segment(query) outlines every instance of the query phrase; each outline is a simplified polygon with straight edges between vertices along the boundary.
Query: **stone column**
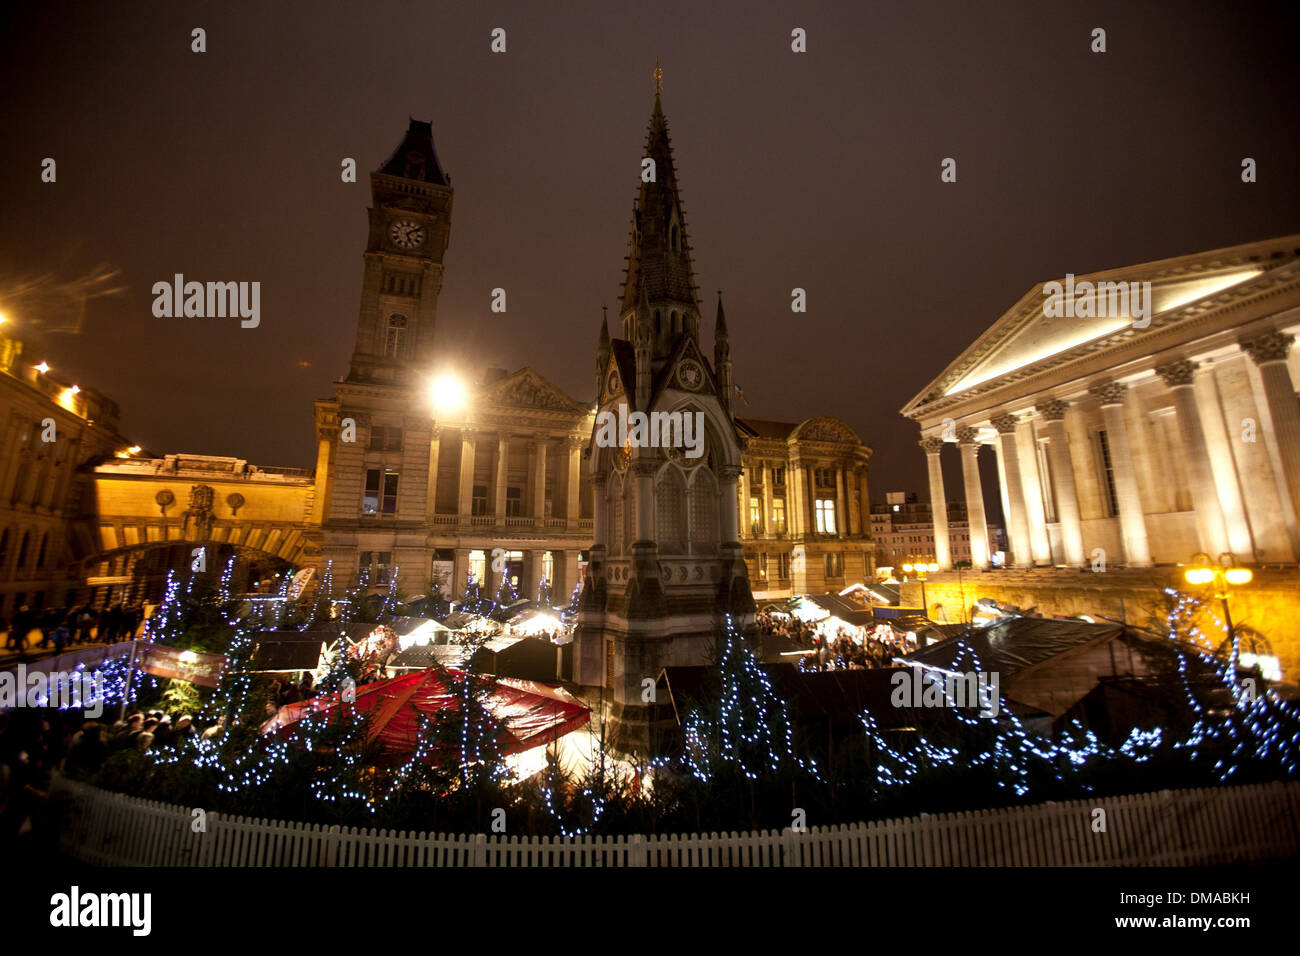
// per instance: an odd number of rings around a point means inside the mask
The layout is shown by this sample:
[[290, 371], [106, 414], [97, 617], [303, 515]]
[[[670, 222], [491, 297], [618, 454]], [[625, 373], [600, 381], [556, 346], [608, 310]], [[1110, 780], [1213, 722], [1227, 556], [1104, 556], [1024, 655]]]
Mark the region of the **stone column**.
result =
[[847, 531], [846, 527], [848, 519], [846, 507], [844, 470], [842, 464], [837, 464], [835, 469], [836, 481], [836, 500], [835, 533], [838, 538], [844, 538]]
[[575, 523], [580, 517], [580, 490], [582, 441], [575, 437], [570, 437], [567, 441], [566, 448], [568, 453], [566, 510], [565, 515], [569, 523]]
[[1224, 518], [1209, 458], [1209, 452], [1193, 390], [1193, 381], [1196, 364], [1186, 359], [1181, 359], [1156, 369], [1156, 373], [1163, 379], [1172, 396], [1185, 458], [1184, 462], [1194, 503], [1201, 549], [1213, 557], [1227, 550], [1229, 546]]
[[1070, 451], [1064, 423], [1068, 402], [1051, 400], [1035, 408], [1043, 417], [1048, 438], [1048, 458], [1056, 493], [1057, 517], [1060, 523], [1066, 565], [1082, 567], [1087, 563], [1083, 539], [1080, 513]]
[[734, 466], [725, 466], [720, 469], [721, 489], [720, 499], [723, 503], [720, 516], [720, 545], [738, 544], [738, 517], [734, 509], [726, 506], [727, 502], [736, 500], [737, 490], [737, 483], [741, 469]]
[[940, 457], [945, 441], [931, 437], [920, 440], [920, 445], [925, 450], [927, 457], [935, 546], [935, 560], [941, 570], [951, 570], [952, 564], [948, 524], [947, 506]]
[[529, 559], [529, 564], [527, 580], [527, 590], [519, 596], [529, 600], [535, 600], [543, 577], [545, 549], [535, 550], [528, 551]]
[[536, 447], [534, 482], [533, 516], [540, 522], [545, 518], [545, 499], [547, 464], [547, 442], [543, 440], [537, 440]]
[[855, 462], [848, 470], [849, 482], [848, 486], [849, 530], [850, 534], [860, 536], [864, 534], [862, 511], [861, 480], [861, 466]]
[[752, 531], [749, 504], [751, 489], [748, 470], [742, 466], [739, 481], [738, 493], [739, 519], [739, 527], [742, 532], [741, 537], [746, 538], [756, 537]]
[[1119, 519], [1125, 551], [1125, 564], [1130, 567], [1150, 567], [1152, 563], [1148, 537], [1128, 434], [1123, 403], [1127, 388], [1124, 384], [1111, 382], [1091, 387], [1090, 392], [1100, 400], [1105, 426], [1119, 508]]
[[769, 536], [774, 535], [775, 531], [773, 520], [773, 476], [770, 462], [764, 460], [761, 465], [763, 486], [762, 501], [762, 517], [764, 533]]
[[[654, 539], [653, 523], [654, 519], [654, 503], [653, 488], [656, 466], [653, 461], [633, 461], [628, 470], [635, 477], [636, 537], [634, 543], [651, 543]], [[731, 500], [735, 501], [736, 489], [734, 480], [729, 489]]]
[[[1294, 340], [1294, 335], [1271, 331], [1239, 343], [1242, 349], [1248, 352], [1256, 364], [1262, 381], [1265, 400], [1272, 422], [1281, 464], [1281, 474], [1278, 478], [1278, 494], [1292, 503], [1292, 515], [1300, 515], [1300, 406], [1287, 364], [1287, 357]], [[1293, 540], [1300, 534], [1300, 529], [1293, 527], [1288, 529]]]
[[976, 568], [988, 568], [990, 564], [990, 550], [980, 476], [978, 470], [978, 451], [980, 446], [976, 439], [977, 433], [974, 428], [964, 426], [957, 430], [959, 448], [961, 457], [967, 508], [972, 564]]
[[468, 427], [461, 430], [461, 459], [459, 476], [458, 501], [459, 514], [466, 517], [472, 513], [472, 505], [473, 483], [475, 471], [475, 444], [476, 432]]
[[1247, 516], [1232, 438], [1241, 434], [1235, 425], [1230, 432], [1225, 424], [1223, 407], [1217, 377], [1212, 368], [1204, 367], [1194, 377], [1193, 393], [1198, 409], [1208, 451], [1208, 459], [1224, 520], [1225, 531], [1229, 548], [1239, 560], [1255, 561], [1256, 551], [1252, 528]]
[[803, 499], [804, 480], [801, 459], [795, 458], [790, 461], [787, 471], [786, 494], [786, 518], [787, 528], [791, 537], [807, 533], [802, 516], [804, 512]]
[[996, 449], [999, 458], [1000, 474], [1004, 487], [1007, 510], [1007, 528], [1015, 566], [1031, 568], [1034, 564], [1025, 497], [1021, 480], [1019, 459], [1015, 433], [1019, 421], [1014, 415], [1006, 414], [992, 418], [991, 423], [998, 433]]
[[452, 581], [449, 582], [448, 595], [450, 600], [458, 600], [464, 596], [469, 563], [469, 549], [463, 548], [454, 549], [453, 562]]
[[606, 499], [606, 476], [591, 477], [593, 505], [593, 546], [607, 547], [609, 531], [608, 524], [608, 503]]
[[509, 446], [510, 440], [508, 435], [500, 432], [498, 439], [496, 457], [496, 465], [493, 512], [497, 519], [497, 524], [505, 524], [504, 519], [506, 515], [506, 497], [508, 473]]
[[432, 428], [429, 455], [429, 467], [426, 485], [426, 516], [431, 522], [436, 513], [437, 486], [441, 436], [442, 427], [435, 424]]

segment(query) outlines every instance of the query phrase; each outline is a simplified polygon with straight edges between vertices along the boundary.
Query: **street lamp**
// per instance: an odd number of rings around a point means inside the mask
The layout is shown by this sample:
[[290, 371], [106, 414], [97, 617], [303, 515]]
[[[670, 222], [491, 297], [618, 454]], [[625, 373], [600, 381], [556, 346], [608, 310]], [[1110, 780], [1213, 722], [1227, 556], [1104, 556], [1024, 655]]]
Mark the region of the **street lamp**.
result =
[[1247, 568], [1238, 566], [1233, 555], [1228, 551], [1219, 556], [1217, 563], [1212, 561], [1207, 553], [1201, 552], [1192, 557], [1192, 566], [1185, 571], [1184, 576], [1188, 583], [1196, 585], [1214, 584], [1215, 598], [1221, 600], [1228, 637], [1231, 643], [1230, 667], [1234, 680], [1239, 656], [1239, 643], [1231, 617], [1228, 602], [1228, 585], [1244, 585], [1252, 580], [1254, 574]]
[[923, 616], [928, 620], [928, 606], [926, 592], [926, 586], [927, 574], [938, 571], [939, 567], [937, 563], [927, 558], [915, 560], [909, 555], [909, 561], [902, 566], [905, 574], [915, 574], [922, 587]]

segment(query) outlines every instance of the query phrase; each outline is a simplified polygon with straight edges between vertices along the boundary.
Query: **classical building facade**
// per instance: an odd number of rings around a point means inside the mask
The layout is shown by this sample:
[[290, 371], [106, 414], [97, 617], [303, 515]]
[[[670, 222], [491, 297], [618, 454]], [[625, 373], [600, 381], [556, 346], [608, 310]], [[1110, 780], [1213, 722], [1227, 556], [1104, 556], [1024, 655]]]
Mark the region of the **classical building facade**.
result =
[[[921, 501], [916, 493], [889, 492], [885, 501], [872, 504], [870, 518], [877, 570], [891, 568], [901, 575], [902, 564], [933, 558], [936, 554], [935, 531], [931, 501]], [[946, 511], [946, 525], [950, 558], [953, 565], [969, 564], [973, 557], [965, 502], [948, 500]], [[1003, 549], [1002, 530], [994, 525], [987, 525], [987, 545], [992, 554]]]
[[321, 506], [317, 546], [339, 580], [347, 581], [364, 571], [376, 585], [396, 573], [401, 591], [421, 594], [436, 579], [450, 595], [461, 595], [470, 574], [492, 595], [505, 575], [525, 597], [533, 597], [544, 579], [560, 597], [577, 583], [579, 555], [592, 539], [592, 505], [581, 478], [580, 452], [591, 434], [592, 411], [529, 368], [512, 373], [490, 369], [477, 381], [464, 383], [465, 393], [453, 408], [436, 406], [429, 386], [437, 370], [433, 346], [444, 255], [449, 241], [453, 191], [437, 157], [429, 124], [413, 120], [403, 141], [371, 179], [372, 202], [356, 341], [348, 375], [336, 384], [334, 398], [316, 402], [316, 497]]
[[[983, 489], [976, 463], [982, 448], [991, 445], [997, 457], [999, 485], [1015, 566], [1089, 566], [1104, 557], [1107, 566], [1143, 567], [1189, 561], [1196, 552], [1231, 553], [1245, 563], [1291, 563], [1300, 558], [1300, 409], [1296, 395], [1300, 358], [1291, 348], [1300, 325], [1300, 236], [1290, 236], [1037, 285], [902, 410], [919, 425], [930, 468], [931, 502], [945, 502], [940, 456], [952, 443], [961, 457], [965, 496], [974, 536], [985, 525]], [[935, 529], [939, 564], [952, 564], [943, 528]], [[975, 548], [974, 563], [987, 567], [987, 549]]]
[[60, 380], [41, 355], [33, 354], [11, 320], [0, 326], [0, 426], [3, 430], [3, 454], [0, 458], [0, 612], [7, 620], [23, 605], [38, 609], [75, 601], [80, 584], [73, 564], [86, 553], [79, 544], [78, 530], [86, 532], [89, 504], [84, 466], [128, 449], [128, 441], [118, 433], [118, 406], [99, 392]]
[[817, 417], [798, 424], [739, 418], [736, 422], [745, 442], [739, 487], [740, 535], [754, 597], [758, 600], [780, 599], [799, 594], [843, 590], [847, 585], [870, 580], [874, 573], [867, 481], [871, 450], [844, 421], [829, 417]]
[[[644, 154], [654, 174], [641, 180], [633, 214], [628, 264], [620, 313], [621, 336], [611, 339], [602, 319], [596, 356], [597, 420], [585, 452], [595, 505], [595, 527], [575, 638], [575, 682], [589, 686], [605, 686], [612, 694], [613, 739], [620, 748], [652, 747], [650, 736], [656, 710], [644, 697], [644, 681], [654, 681], [665, 666], [706, 663], [728, 614], [741, 626], [754, 608], [739, 530], [739, 481], [742, 471], [742, 437], [734, 416], [734, 390], [728, 328], [720, 297], [716, 313], [712, 362], [700, 346], [701, 311], [694, 283], [690, 245], [665, 115], [656, 93]], [[676, 423], [676, 432], [617, 435], [607, 441], [600, 421], [629, 421], [633, 415]]]

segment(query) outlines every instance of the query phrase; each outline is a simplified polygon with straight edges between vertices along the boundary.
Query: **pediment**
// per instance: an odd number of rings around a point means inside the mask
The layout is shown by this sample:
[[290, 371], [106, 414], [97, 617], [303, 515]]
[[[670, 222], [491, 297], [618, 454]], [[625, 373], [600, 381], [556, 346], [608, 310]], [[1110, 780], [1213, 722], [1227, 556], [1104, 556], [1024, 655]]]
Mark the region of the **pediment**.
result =
[[[1130, 341], [1162, 331], [1201, 312], [1202, 305], [1253, 292], [1269, 270], [1296, 261], [1300, 237], [1286, 237], [1268, 242], [1049, 281], [1035, 285], [902, 410], [906, 415], [924, 405], [974, 390], [989, 383], [1061, 365], [1120, 341]], [[1286, 256], [1279, 257], [1273, 247], [1288, 248]]]
[[536, 409], [581, 414], [586, 410], [553, 383], [529, 367], [526, 367], [489, 386], [482, 393], [482, 400], [519, 408]]

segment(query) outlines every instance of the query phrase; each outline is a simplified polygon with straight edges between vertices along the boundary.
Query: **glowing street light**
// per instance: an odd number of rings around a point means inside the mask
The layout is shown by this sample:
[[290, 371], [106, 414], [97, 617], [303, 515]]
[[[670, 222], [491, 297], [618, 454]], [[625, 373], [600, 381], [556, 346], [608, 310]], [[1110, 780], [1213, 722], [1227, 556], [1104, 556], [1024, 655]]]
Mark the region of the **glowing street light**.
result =
[[441, 413], [446, 413], [464, 407], [467, 398], [465, 387], [455, 375], [448, 373], [440, 376], [430, 383], [429, 392], [431, 400], [436, 410]]
[[50, 367], [47, 362], [44, 361], [33, 367], [42, 374], [46, 374], [50, 371]]
[[1230, 673], [1235, 677], [1239, 652], [1239, 642], [1232, 620], [1228, 603], [1229, 594], [1228, 585], [1245, 585], [1253, 579], [1253, 572], [1248, 568], [1237, 566], [1234, 556], [1229, 552], [1222, 553], [1216, 563], [1211, 560], [1208, 554], [1201, 552], [1192, 557], [1192, 566], [1184, 572], [1185, 581], [1195, 585], [1215, 584], [1215, 597], [1221, 601], [1229, 640], [1231, 641]]
[[935, 562], [926, 558], [922, 558], [918, 561], [913, 559], [909, 555], [909, 561], [901, 567], [905, 574], [915, 574], [922, 587], [923, 616], [928, 619], [928, 606], [926, 592], [926, 584], [927, 574], [939, 571], [939, 565]]

